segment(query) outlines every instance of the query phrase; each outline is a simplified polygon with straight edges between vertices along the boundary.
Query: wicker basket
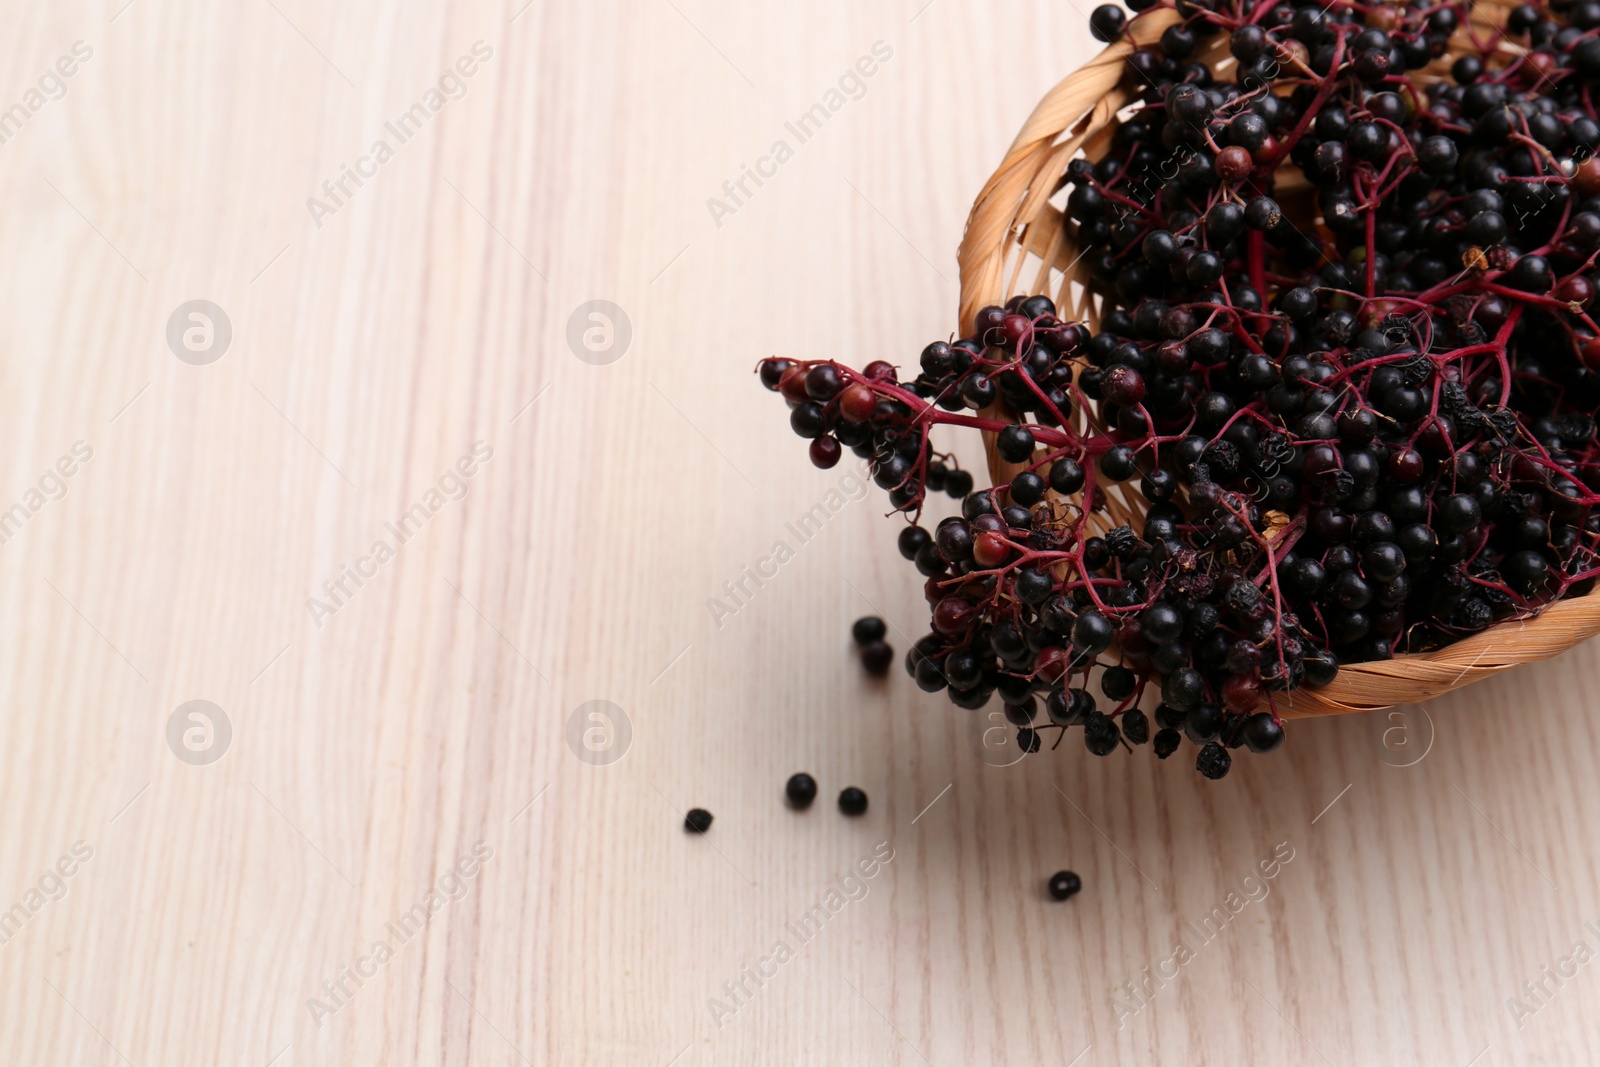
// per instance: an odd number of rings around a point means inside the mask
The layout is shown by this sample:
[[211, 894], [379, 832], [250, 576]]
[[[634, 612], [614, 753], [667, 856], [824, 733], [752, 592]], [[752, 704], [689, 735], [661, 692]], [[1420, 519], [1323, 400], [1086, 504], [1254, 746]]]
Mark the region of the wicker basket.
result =
[[[962, 328], [970, 334], [978, 310], [1022, 292], [1050, 295], [1065, 317], [1098, 326], [1100, 303], [1077, 280], [1073, 271], [1081, 255], [1064, 228], [1062, 211], [1050, 203], [1071, 160], [1081, 153], [1095, 161], [1108, 145], [1117, 113], [1135, 101], [1121, 81], [1127, 56], [1138, 46], [1152, 44], [1179, 16], [1163, 8], [1134, 19], [1125, 37], [1054, 87], [1037, 106], [973, 205], [959, 252]], [[1521, 664], [1554, 656], [1600, 631], [1600, 589], [1589, 595], [1555, 603], [1535, 618], [1505, 622], [1439, 650], [1344, 667], [1330, 686], [1274, 695], [1275, 707], [1288, 718], [1380, 709], [1420, 702]], [[1512, 57], [1520, 50], [1495, 29], [1512, 3], [1502, 0], [1480, 0], [1457, 40], [1466, 45], [1472, 34]], [[1127, 486], [1106, 486], [1107, 510], [1103, 527], [1140, 520], [1144, 501]], [[1287, 212], [1309, 209], [1310, 183], [1287, 163], [1277, 176], [1277, 196]], [[1234, 62], [1220, 34], [1199, 57], [1225, 76]], [[992, 435], [986, 434], [990, 471], [996, 485], [1008, 481], [1019, 468], [999, 458]], [[1424, 79], [1443, 77], [1449, 56], [1420, 73]], [[1092, 411], [1076, 413], [1076, 419], [1094, 420]]]

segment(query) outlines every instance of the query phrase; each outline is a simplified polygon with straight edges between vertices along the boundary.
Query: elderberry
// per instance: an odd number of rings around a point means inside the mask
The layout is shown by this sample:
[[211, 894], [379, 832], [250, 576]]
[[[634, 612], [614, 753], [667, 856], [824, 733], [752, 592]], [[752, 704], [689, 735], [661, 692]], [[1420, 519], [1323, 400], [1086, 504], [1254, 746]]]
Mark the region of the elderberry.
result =
[[1096, 39], [1103, 42], [1111, 42], [1121, 36], [1126, 23], [1126, 17], [1121, 7], [1115, 4], [1104, 4], [1094, 9], [1090, 17], [1091, 32]]
[[1054, 900], [1063, 901], [1075, 895], [1082, 890], [1081, 877], [1072, 871], [1064, 870], [1056, 873], [1050, 877], [1047, 888], [1050, 895]]
[[838, 798], [838, 805], [841, 812], [848, 816], [858, 816], [864, 814], [868, 806], [868, 799], [866, 793], [857, 787], [851, 786], [841, 791]]
[[857, 645], [866, 645], [876, 641], [880, 641], [886, 636], [887, 628], [883, 619], [877, 616], [866, 616], [855, 621], [852, 626], [852, 637]]
[[818, 791], [817, 783], [811, 775], [803, 772], [799, 772], [791, 776], [786, 783], [785, 792], [788, 802], [794, 807], [802, 810], [808, 808], [814, 800]]
[[867, 672], [876, 677], [886, 676], [893, 661], [894, 653], [891, 646], [880, 640], [873, 640], [862, 646], [860, 650], [860, 659]]
[[1197, 758], [1196, 769], [1205, 777], [1212, 780], [1219, 780], [1227, 774], [1231, 766], [1231, 757], [1225, 748], [1215, 741], [1210, 741], [1203, 746]]

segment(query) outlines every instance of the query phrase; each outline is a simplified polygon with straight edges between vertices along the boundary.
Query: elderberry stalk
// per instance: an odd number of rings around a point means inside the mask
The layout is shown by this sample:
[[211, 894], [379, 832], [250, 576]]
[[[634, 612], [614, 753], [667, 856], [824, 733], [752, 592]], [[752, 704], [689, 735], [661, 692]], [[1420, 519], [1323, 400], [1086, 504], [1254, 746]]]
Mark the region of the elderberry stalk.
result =
[[[1229, 702], [1227, 715], [1208, 703], [1207, 678], [1173, 653], [1187, 632], [1209, 632], [1224, 621], [1217, 606], [1230, 594], [1226, 585], [1206, 585], [1194, 571], [1202, 546], [1171, 503], [1154, 506], [1148, 522], [1174, 524], [1170, 544], [1151, 544], [1123, 525], [1097, 537], [1088, 517], [1106, 506], [1101, 486], [1134, 477], [1133, 450], [1121, 436], [1092, 427], [1077, 416], [1088, 402], [1075, 379], [1089, 331], [1057, 319], [1050, 300], [1034, 298], [983, 312], [974, 337], [926, 346], [919, 378], [903, 384], [888, 363], [874, 363], [861, 373], [833, 361], [766, 360], [759, 369], [764, 383], [790, 400], [792, 427], [813, 442], [832, 438], [870, 460], [875, 482], [889, 492], [893, 507], [912, 521], [899, 536], [899, 549], [925, 577], [932, 629], [908, 654], [906, 667], [924, 690], [946, 690], [957, 705], [977, 709], [998, 693], [1026, 751], [1041, 748], [1041, 731], [1053, 731], [1058, 745], [1070, 726], [1081, 726], [1085, 747], [1099, 755], [1150, 739], [1148, 720], [1136, 705], [1148, 686], [1162, 689], [1167, 719], [1201, 707], [1190, 736], [1202, 746], [1229, 729], [1244, 744], [1246, 722], [1268, 751], [1283, 734], [1270, 712], [1255, 712], [1262, 691], [1258, 666], [1216, 683]], [[1007, 484], [981, 491], [929, 442], [935, 424], [991, 431], [1000, 455], [1018, 470]], [[931, 532], [919, 522], [929, 489], [940, 486], [962, 500], [961, 515], [940, 521]], [[1102, 711], [1089, 687], [1092, 675], [1108, 705]], [[1202, 768], [1226, 768], [1227, 761], [1208, 757]], [[1042, 703], [1049, 724], [1034, 724]]]

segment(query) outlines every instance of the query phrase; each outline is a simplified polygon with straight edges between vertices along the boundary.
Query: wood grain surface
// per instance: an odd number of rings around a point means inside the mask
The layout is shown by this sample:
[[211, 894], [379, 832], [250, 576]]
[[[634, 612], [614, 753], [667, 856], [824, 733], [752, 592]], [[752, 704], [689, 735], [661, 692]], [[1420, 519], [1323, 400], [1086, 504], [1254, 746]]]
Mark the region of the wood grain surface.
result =
[[[1096, 760], [1075, 744], [1016, 763], [989, 720], [854, 664], [849, 621], [880, 611], [900, 651], [920, 632], [920, 584], [896, 554], [883, 498], [844, 467], [817, 472], [750, 371], [769, 352], [911, 362], [956, 316], [955, 251], [969, 203], [1040, 94], [1095, 50], [1081, 6], [1020, 0], [508, 2], [14, 1], [1, 6], [0, 287], [0, 651], [0, 1063], [100, 1065], [631, 1064], [1579, 1064], [1600, 1062], [1600, 887], [1593, 646], [1396, 714], [1296, 723], [1280, 754], [1242, 759], [1220, 784], [1143, 751]], [[782, 782], [797, 769], [816, 775], [823, 797], [804, 814], [785, 808]], [[1043, 882], [1062, 867], [1082, 874], [1081, 895], [1052, 903]], [[846, 820], [832, 800], [849, 783], [868, 790], [870, 812]], [[717, 816], [704, 839], [680, 829], [691, 805]]]

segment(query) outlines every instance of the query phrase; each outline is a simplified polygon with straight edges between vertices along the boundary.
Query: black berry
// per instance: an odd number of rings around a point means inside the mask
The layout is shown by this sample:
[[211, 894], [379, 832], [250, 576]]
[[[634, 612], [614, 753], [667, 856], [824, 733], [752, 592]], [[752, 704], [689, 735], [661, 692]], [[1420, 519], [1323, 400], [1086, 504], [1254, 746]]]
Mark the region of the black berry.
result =
[[841, 812], [848, 816], [859, 816], [866, 812], [868, 805], [868, 799], [866, 793], [857, 787], [847, 787], [839, 793], [838, 805]]
[[1048, 882], [1048, 890], [1050, 895], [1054, 900], [1063, 901], [1080, 892], [1082, 887], [1081, 879], [1075, 872], [1064, 870], [1058, 872], [1051, 876]]
[[788, 780], [785, 787], [785, 794], [790, 804], [798, 809], [808, 808], [814, 800], [818, 791], [817, 783], [811, 775], [803, 772], [799, 772], [791, 776]]
[[1214, 780], [1220, 779], [1226, 775], [1231, 765], [1231, 756], [1223, 746], [1215, 741], [1210, 741], [1203, 746], [1197, 759], [1196, 767], [1204, 777]]
[[[856, 644], [865, 645], [877, 641], [882, 641], [886, 635], [887, 628], [883, 619], [876, 616], [867, 616], [856, 620], [852, 627], [852, 637]], [[909, 529], [919, 529], [914, 527]]]
[[861, 662], [868, 673], [876, 677], [882, 677], [887, 675], [894, 659], [894, 652], [891, 646], [880, 640], [874, 640], [861, 647], [860, 652]]

